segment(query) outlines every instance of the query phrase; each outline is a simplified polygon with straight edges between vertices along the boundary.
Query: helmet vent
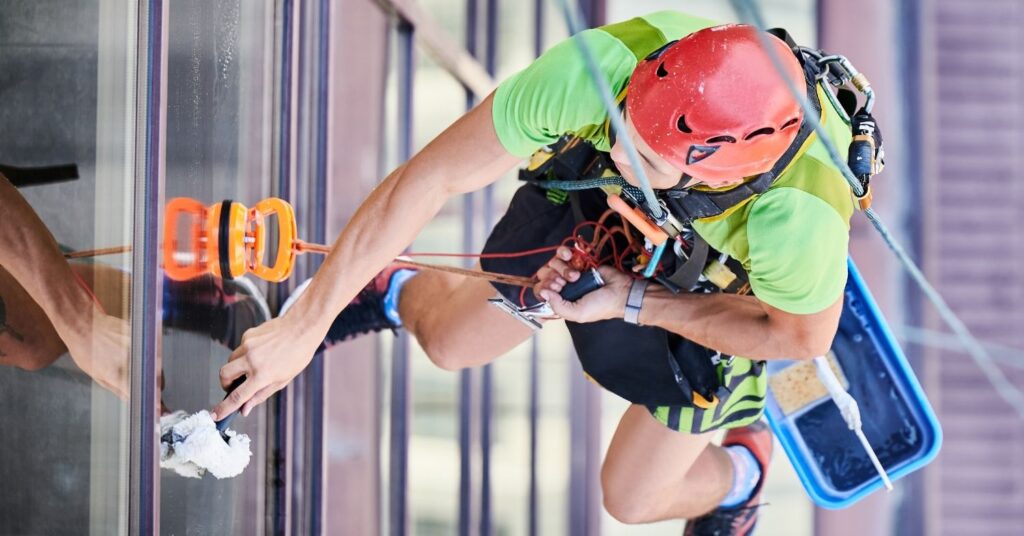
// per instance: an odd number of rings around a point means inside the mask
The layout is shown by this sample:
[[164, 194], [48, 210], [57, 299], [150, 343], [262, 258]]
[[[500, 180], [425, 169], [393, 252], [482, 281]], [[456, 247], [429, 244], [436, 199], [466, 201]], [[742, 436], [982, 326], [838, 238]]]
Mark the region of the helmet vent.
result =
[[656, 73], [659, 78], [663, 78], [667, 76], [669, 74], [667, 70], [665, 69], [664, 62], [660, 62], [658, 67], [656, 71]]
[[764, 135], [769, 135], [774, 133], [775, 129], [768, 127], [763, 128], [759, 129], [752, 132], [745, 137], [744, 140], [749, 140], [757, 136]]
[[686, 123], [685, 119], [685, 115], [681, 115], [677, 122], [677, 128], [682, 132], [688, 134], [693, 132]]
[[736, 139], [734, 137], [726, 135], [721, 135], [719, 136], [713, 137], [706, 140], [705, 144], [728, 143], [736, 143]]
[[794, 117], [786, 121], [779, 129], [781, 131], [786, 129], [798, 123], [799, 119]]

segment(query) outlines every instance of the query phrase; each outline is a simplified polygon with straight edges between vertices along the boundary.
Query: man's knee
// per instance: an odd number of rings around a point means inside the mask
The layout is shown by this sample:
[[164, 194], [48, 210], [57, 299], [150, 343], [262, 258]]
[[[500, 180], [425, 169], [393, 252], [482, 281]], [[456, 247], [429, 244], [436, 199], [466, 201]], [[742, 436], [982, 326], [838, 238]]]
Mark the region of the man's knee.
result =
[[606, 466], [602, 469], [601, 480], [604, 508], [612, 517], [624, 524], [639, 524], [648, 523], [655, 520], [656, 512], [653, 511], [651, 501], [645, 499], [645, 494], [635, 489], [635, 483], [626, 478], [615, 475], [613, 471], [609, 471]]
[[430, 360], [438, 367], [447, 371], [457, 371], [468, 367], [471, 359], [449, 342], [445, 341], [445, 336], [431, 336], [423, 334], [418, 334], [416, 339]]
[[697, 489], [688, 489], [687, 484], [681, 481], [678, 489], [656, 490], [644, 489], [633, 474], [621, 467], [611, 469], [607, 463], [602, 469], [601, 478], [604, 508], [614, 518], [623, 524], [645, 524], [670, 519], [691, 519], [706, 514], [709, 509], [701, 505], [700, 495], [691, 495], [704, 493]]

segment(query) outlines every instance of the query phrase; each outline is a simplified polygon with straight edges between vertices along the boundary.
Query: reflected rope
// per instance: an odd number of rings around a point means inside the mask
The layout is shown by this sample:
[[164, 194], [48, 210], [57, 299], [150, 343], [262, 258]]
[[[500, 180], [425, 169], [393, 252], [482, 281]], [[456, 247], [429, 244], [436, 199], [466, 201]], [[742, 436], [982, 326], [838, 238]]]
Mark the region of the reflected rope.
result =
[[[960, 353], [966, 353], [966, 350], [955, 335], [914, 326], [901, 326], [896, 331], [896, 336], [907, 343], [915, 344]], [[982, 345], [989, 351], [994, 360], [998, 361], [1007, 366], [1024, 369], [1024, 349], [1017, 348], [1003, 344], [990, 342], [986, 342]]]
[[[869, 208], [863, 212], [888, 246], [939, 313], [961, 344], [1002, 398], [1024, 418], [1024, 394], [1012, 384], [978, 340], [972, 334], [897, 241], [873, 209]], [[768, 39], [762, 14], [755, 0], [729, 0], [742, 22], [753, 25], [762, 31], [757, 32], [763, 48], [791, 92], [804, 110], [805, 118], [812, 126], [825, 147], [833, 163], [840, 171], [857, 197], [861, 197], [865, 191], [839, 153], [833, 141], [824, 129], [811, 105], [786, 76], [781, 61]]]

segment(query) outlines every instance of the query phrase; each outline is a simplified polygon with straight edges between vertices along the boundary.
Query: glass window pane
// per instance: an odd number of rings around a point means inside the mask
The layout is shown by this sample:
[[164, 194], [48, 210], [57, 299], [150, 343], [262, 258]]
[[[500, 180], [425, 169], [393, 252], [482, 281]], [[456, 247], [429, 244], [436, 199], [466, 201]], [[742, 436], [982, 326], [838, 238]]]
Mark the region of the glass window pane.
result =
[[[222, 0], [171, 3], [167, 23], [166, 163], [165, 200], [186, 196], [209, 208], [228, 199], [248, 207], [271, 195], [274, 105], [274, 3]], [[208, 274], [184, 280], [165, 278], [162, 286], [163, 314], [162, 362], [165, 385], [161, 397], [167, 411], [182, 411], [187, 414], [209, 409], [224, 397], [218, 374], [245, 330], [269, 319], [270, 311], [265, 297], [270, 289], [267, 283], [249, 276], [228, 280]], [[201, 478], [186, 478], [166, 469], [160, 472], [161, 533], [170, 534], [201, 533], [262, 533], [265, 521], [266, 443], [270, 434], [265, 404], [245, 418], [238, 417], [230, 427], [251, 437], [252, 459], [240, 476], [220, 480], [208, 474]], [[175, 232], [183, 233], [199, 219], [196, 211], [184, 211]], [[184, 245], [179, 253], [185, 264], [196, 261], [191, 245]]]
[[118, 534], [126, 532], [130, 326], [129, 294], [132, 260], [130, 252], [68, 261], [62, 253], [131, 245], [131, 230], [135, 112], [130, 65], [135, 65], [135, 2], [98, 0], [69, 3], [50, 0], [5, 1], [0, 19], [0, 171], [6, 178], [0, 180], [0, 408], [0, 481], [8, 484], [0, 495], [0, 534]]

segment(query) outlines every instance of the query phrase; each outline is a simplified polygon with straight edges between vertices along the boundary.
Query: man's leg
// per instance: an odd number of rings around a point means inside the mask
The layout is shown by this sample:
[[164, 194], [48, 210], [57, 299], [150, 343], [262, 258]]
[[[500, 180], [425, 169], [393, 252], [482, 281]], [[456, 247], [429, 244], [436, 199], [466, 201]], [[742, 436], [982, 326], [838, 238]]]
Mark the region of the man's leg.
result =
[[496, 289], [487, 281], [443, 272], [423, 270], [404, 284], [399, 301], [399, 315], [405, 328], [414, 335], [432, 361], [442, 369], [453, 370], [485, 364], [509, 351], [530, 337], [533, 331], [514, 318], [493, 306], [487, 300], [495, 296]]
[[728, 454], [721, 448], [710, 444], [715, 432], [698, 435], [686, 434], [671, 430], [656, 420], [644, 406], [634, 404], [628, 408], [617, 427], [603, 465], [601, 477], [605, 508], [615, 518], [625, 523], [644, 523], [670, 519], [693, 518], [711, 511], [721, 503], [732, 486], [733, 470]]

